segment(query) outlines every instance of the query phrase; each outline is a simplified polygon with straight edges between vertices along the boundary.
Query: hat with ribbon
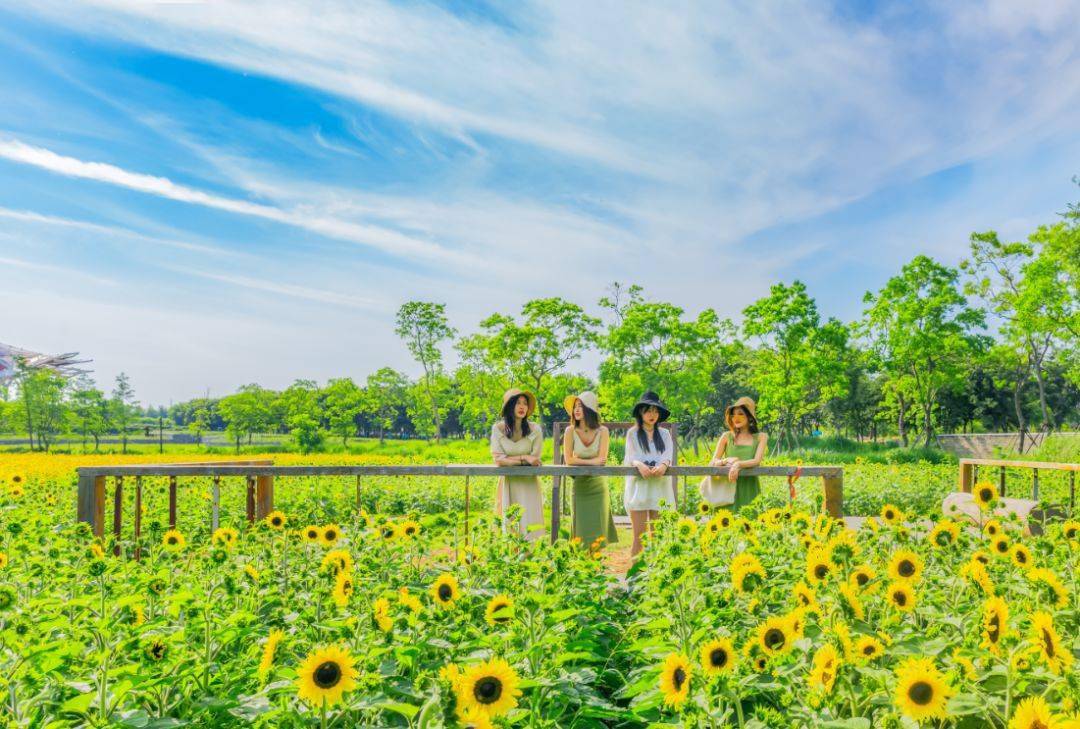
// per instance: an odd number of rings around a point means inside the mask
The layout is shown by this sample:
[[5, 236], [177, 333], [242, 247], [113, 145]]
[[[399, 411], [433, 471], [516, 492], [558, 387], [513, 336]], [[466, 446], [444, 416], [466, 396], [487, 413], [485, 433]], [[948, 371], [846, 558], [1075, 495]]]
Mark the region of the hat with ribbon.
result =
[[599, 404], [597, 395], [591, 391], [585, 391], [575, 395], [569, 395], [564, 400], [564, 408], [572, 420], [575, 414], [573, 414], [575, 402], [580, 400], [585, 408], [594, 412], [599, 416]]
[[515, 388], [511, 388], [504, 392], [502, 406], [504, 411], [508, 403], [522, 395], [526, 397], [528, 404], [528, 410], [526, 417], [531, 416], [535, 411], [537, 407], [537, 400], [535, 395], [531, 392]]
[[660, 411], [660, 416], [657, 422], [662, 422], [668, 419], [671, 413], [670, 409], [661, 401], [657, 393], [653, 391], [645, 391], [634, 406], [632, 411], [635, 418], [637, 418], [639, 411], [650, 406], [656, 407]]

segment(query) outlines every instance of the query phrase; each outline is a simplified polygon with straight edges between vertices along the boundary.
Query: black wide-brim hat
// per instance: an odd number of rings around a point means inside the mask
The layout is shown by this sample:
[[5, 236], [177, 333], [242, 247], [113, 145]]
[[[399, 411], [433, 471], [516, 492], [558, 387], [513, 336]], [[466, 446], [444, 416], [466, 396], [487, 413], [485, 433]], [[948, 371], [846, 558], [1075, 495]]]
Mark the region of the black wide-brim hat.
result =
[[632, 412], [636, 420], [640, 409], [650, 406], [656, 407], [660, 412], [660, 416], [657, 422], [663, 422], [667, 420], [671, 413], [670, 409], [661, 401], [657, 393], [650, 391], [645, 391], [641, 396], [633, 408]]

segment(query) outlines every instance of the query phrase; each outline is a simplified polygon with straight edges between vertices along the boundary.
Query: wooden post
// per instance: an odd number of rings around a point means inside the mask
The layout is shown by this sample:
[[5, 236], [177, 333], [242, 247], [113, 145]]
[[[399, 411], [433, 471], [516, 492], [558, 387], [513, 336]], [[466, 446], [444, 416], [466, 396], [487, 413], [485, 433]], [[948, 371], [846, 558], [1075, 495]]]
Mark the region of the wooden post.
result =
[[[563, 501], [565, 497], [562, 488], [562, 476], [556, 474], [552, 479], [551, 526], [550, 540], [553, 544], [558, 538], [561, 522], [561, 516], [563, 509]], [[556, 466], [564, 463], [561, 441], [563, 423], [555, 422], [553, 426], [553, 444], [554, 452], [553, 461]]]
[[825, 511], [831, 516], [838, 519], [843, 517], [843, 479], [842, 472], [834, 476], [823, 476], [824, 504]]
[[1007, 484], [1006, 475], [1006, 468], [1002, 465], [999, 472], [999, 496], [1003, 498], [1006, 496], [1006, 488]]
[[123, 476], [116, 476], [114, 482], [114, 500], [113, 521], [114, 555], [119, 556], [121, 552], [120, 539], [121, 541], [122, 519], [123, 495]]
[[177, 476], [169, 476], [169, 529], [175, 529], [177, 522]]
[[93, 534], [98, 537], [103, 537], [105, 477], [101, 476], [93, 476], [80, 470], [78, 484], [77, 521], [88, 523], [91, 527]]
[[[678, 442], [677, 425], [674, 423], [667, 423], [671, 437], [673, 446], [672, 461], [673, 466], [678, 466]], [[678, 476], [671, 476], [672, 486], [675, 501], [674, 508], [678, 510], [679, 499]]]
[[135, 505], [134, 524], [135, 558], [137, 561], [141, 560], [141, 545], [140, 541], [141, 533], [142, 511], [142, 476], [136, 476], [135, 483]]
[[255, 515], [256, 519], [264, 519], [268, 514], [274, 510], [274, 476], [258, 476], [256, 479], [256, 502]]
[[966, 493], [972, 493], [974, 482], [974, 469], [973, 465], [969, 463], [961, 462], [960, 466], [959, 481], [959, 490]]
[[1076, 484], [1076, 472], [1071, 470], [1070, 475], [1070, 517], [1075, 517]]
[[254, 477], [250, 475], [246, 477], [246, 517], [249, 524], [254, 523], [255, 519], [255, 481]]
[[467, 474], [465, 477], [465, 539], [466, 545], [470, 545], [470, 527], [469, 523], [470, 519], [470, 482], [469, 477]]
[[1031, 470], [1033, 475], [1032, 488], [1032, 501], [1039, 501], [1039, 470], [1035, 468]]
[[220, 476], [215, 475], [213, 478], [212, 493], [211, 531], [214, 532], [219, 528], [219, 511], [220, 489]]
[[356, 481], [356, 507], [358, 514], [362, 507], [361, 488], [361, 476], [357, 474]]

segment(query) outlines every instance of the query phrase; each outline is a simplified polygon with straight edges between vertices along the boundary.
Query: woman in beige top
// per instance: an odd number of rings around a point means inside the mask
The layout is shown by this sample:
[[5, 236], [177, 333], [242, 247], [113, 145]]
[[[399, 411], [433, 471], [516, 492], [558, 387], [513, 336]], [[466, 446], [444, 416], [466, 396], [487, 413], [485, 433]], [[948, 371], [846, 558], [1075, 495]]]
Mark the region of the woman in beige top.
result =
[[[502, 418], [493, 425], [491, 435], [491, 452], [496, 466], [540, 466], [544, 436], [539, 425], [529, 423], [528, 418], [536, 410], [536, 398], [532, 393], [512, 388], [505, 393], [503, 399]], [[522, 512], [518, 525], [519, 532], [530, 540], [543, 537], [543, 529], [529, 529], [535, 525], [543, 526], [543, 503], [540, 479], [536, 476], [505, 476], [500, 478], [497, 489], [496, 512], [503, 515], [509, 507], [516, 504], [521, 507]]]

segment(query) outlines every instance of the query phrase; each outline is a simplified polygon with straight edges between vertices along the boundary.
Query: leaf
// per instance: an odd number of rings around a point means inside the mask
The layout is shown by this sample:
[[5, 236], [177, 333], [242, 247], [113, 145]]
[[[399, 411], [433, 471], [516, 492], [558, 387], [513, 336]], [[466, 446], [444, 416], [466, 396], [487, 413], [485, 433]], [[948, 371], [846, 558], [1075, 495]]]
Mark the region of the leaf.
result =
[[398, 702], [381, 702], [374, 705], [378, 708], [394, 712], [400, 714], [410, 721], [420, 712], [419, 708], [411, 704], [407, 704]]
[[75, 696], [67, 700], [62, 704], [61, 709], [63, 712], [83, 715], [87, 713], [97, 697], [93, 691]]

